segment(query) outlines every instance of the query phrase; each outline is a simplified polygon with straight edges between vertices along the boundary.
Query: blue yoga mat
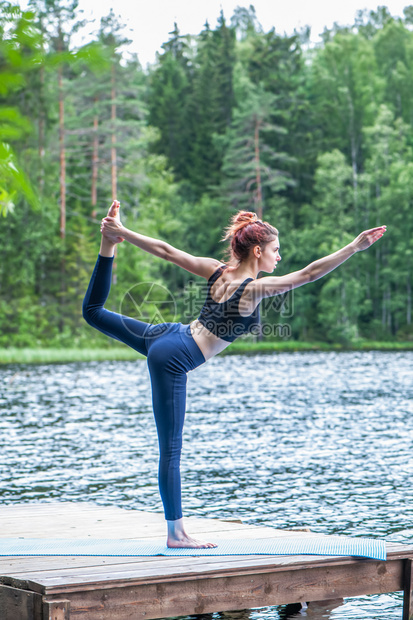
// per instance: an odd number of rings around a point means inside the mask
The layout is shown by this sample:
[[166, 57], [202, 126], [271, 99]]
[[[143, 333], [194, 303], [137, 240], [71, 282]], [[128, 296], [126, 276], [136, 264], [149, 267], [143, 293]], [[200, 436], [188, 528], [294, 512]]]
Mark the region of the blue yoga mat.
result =
[[159, 556], [214, 556], [237, 555], [315, 555], [350, 556], [362, 557], [380, 560], [386, 560], [386, 545], [384, 541], [365, 538], [354, 538], [342, 536], [315, 536], [300, 536], [265, 539], [231, 539], [211, 541], [217, 544], [217, 548], [203, 549], [168, 549], [163, 541], [156, 541], [125, 539], [116, 540], [108, 539], [44, 539], [22, 538], [0, 538], [0, 556]]

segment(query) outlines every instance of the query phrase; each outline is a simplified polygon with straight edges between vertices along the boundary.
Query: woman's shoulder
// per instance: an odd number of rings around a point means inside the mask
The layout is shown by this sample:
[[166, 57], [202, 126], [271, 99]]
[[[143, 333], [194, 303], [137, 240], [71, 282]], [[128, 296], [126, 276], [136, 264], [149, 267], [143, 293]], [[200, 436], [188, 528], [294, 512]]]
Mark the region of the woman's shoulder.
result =
[[209, 278], [208, 277], [208, 282], [212, 281], [218, 277], [226, 268], [227, 270], [227, 265], [223, 264], [218, 264], [218, 265], [211, 274]]

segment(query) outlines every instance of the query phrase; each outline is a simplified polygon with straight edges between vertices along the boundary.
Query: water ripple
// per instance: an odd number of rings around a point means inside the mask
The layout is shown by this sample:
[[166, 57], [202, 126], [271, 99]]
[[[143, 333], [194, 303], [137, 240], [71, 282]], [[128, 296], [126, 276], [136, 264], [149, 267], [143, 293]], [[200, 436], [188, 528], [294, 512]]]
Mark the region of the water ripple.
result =
[[[413, 462], [410, 455], [413, 421], [413, 353], [368, 353], [305, 353], [218, 357], [189, 374], [187, 406], [182, 462], [183, 500], [186, 514], [211, 517], [240, 518], [247, 522], [285, 528], [306, 526], [317, 532], [382, 537], [400, 542], [413, 543]], [[35, 501], [90, 501], [129, 508], [162, 511], [157, 486], [157, 440], [152, 411], [149, 378], [145, 361], [6, 367], [0, 368], [0, 493], [3, 503]], [[400, 615], [400, 598], [396, 595], [352, 599], [321, 617], [361, 619], [377, 617], [396, 618]], [[279, 618], [280, 610], [273, 608], [251, 612], [250, 619]]]

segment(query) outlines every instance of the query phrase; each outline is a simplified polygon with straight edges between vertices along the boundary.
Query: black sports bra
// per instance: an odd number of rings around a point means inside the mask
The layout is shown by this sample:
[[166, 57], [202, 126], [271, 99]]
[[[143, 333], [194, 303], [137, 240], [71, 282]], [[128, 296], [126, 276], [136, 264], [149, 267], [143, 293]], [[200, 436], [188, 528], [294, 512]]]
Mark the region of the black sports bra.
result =
[[211, 295], [211, 286], [219, 277], [227, 266], [223, 265], [216, 270], [208, 280], [208, 284], [207, 297], [198, 319], [201, 324], [218, 337], [228, 342], [232, 342], [238, 337], [246, 333], [252, 332], [259, 333], [259, 305], [255, 308], [253, 314], [246, 316], [240, 316], [238, 307], [240, 299], [244, 290], [247, 285], [254, 278], [247, 278], [238, 288], [229, 299], [221, 303], [214, 300]]

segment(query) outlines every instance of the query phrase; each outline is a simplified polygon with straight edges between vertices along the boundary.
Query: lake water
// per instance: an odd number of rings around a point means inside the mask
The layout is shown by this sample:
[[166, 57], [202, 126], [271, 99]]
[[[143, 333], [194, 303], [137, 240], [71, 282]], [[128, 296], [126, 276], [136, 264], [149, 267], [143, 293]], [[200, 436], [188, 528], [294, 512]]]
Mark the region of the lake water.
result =
[[[413, 352], [345, 352], [336, 353], [293, 353], [246, 356], [220, 356], [189, 374], [182, 473], [184, 513], [214, 518], [241, 518], [244, 522], [284, 528], [304, 526], [321, 533], [376, 537], [413, 544], [413, 460], [411, 455], [413, 432]], [[3, 503], [46, 501], [83, 501], [162, 512], [157, 485], [157, 445], [146, 360], [140, 359], [135, 362], [115, 362], [1, 367], [0, 422], [0, 498]], [[303, 611], [299, 617], [355, 620], [399, 620], [401, 616], [402, 594], [394, 594], [347, 599], [325, 609]], [[234, 618], [256, 620], [287, 618], [286, 608], [274, 607], [232, 614]], [[228, 615], [212, 614], [217, 620]]]

